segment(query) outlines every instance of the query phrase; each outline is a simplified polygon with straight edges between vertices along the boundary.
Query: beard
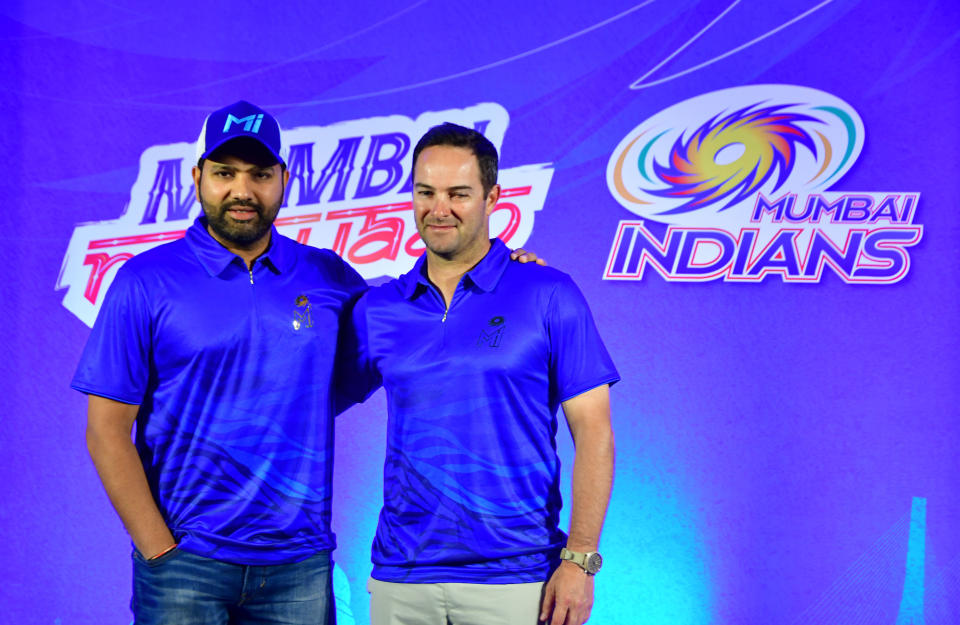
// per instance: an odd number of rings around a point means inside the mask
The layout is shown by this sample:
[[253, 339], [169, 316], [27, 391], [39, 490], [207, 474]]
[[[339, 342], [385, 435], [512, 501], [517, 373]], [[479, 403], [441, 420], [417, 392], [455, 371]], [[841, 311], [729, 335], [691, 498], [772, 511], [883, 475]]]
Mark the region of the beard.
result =
[[[250, 200], [238, 200], [228, 201], [218, 205], [206, 201], [201, 194], [200, 200], [208, 225], [218, 238], [239, 247], [244, 247], [254, 244], [268, 234], [282, 202], [283, 193], [276, 203], [266, 207], [260, 203]], [[235, 207], [242, 207], [256, 211], [252, 219], [242, 221], [234, 219], [230, 214], [228, 210]]]

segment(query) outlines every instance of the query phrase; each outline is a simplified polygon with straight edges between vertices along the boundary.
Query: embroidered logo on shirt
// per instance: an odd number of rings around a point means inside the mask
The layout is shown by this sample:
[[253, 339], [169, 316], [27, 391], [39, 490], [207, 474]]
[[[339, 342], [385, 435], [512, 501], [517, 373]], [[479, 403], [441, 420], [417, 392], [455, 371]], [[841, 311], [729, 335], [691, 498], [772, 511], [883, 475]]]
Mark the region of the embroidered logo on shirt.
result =
[[504, 323], [504, 317], [500, 316], [495, 316], [490, 319], [488, 323], [489, 328], [481, 329], [477, 344], [479, 346], [486, 344], [491, 347], [499, 347], [505, 326]]
[[313, 327], [311, 312], [311, 306], [308, 297], [304, 295], [300, 295], [296, 299], [292, 323], [293, 329], [297, 331], [302, 328], [309, 328]]

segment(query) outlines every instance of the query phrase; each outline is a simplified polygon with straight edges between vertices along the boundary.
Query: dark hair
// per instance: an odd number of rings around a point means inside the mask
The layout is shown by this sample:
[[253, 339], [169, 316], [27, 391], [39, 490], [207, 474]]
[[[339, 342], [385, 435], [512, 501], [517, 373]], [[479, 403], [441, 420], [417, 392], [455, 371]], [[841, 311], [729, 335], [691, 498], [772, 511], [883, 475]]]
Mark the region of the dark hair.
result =
[[493, 144], [481, 132], [448, 122], [429, 129], [418, 142], [414, 149], [412, 162], [414, 168], [421, 152], [428, 147], [437, 146], [445, 146], [460, 147], [469, 149], [477, 159], [479, 167], [484, 196], [486, 197], [492, 187], [497, 183], [498, 165], [498, 153]]

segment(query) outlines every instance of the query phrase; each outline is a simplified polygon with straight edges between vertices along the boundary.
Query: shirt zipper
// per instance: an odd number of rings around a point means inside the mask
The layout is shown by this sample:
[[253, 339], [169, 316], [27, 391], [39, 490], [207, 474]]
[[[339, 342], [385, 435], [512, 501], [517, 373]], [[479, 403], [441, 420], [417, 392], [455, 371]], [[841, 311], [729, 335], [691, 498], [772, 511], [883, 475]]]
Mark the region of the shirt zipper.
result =
[[[257, 297], [257, 293], [255, 289], [250, 290], [252, 310], [253, 312], [255, 326], [258, 333], [258, 335], [261, 328], [261, 320], [258, 309]], [[255, 286], [253, 270], [253, 262], [248, 267], [248, 271], [250, 283], [251, 286]]]
[[446, 327], [446, 321], [449, 311], [449, 306], [445, 306], [445, 310], [441, 319], [441, 348], [444, 349], [446, 348], [446, 336], [447, 332]]
[[450, 305], [446, 304], [445, 300], [439, 290], [440, 289], [436, 289], [437, 293], [440, 297], [443, 302], [444, 300], [445, 308], [444, 313], [441, 320], [441, 323], [445, 323], [451, 306], [452, 306], [453, 300], [456, 296], [461, 286], [462, 282], [462, 276], [460, 281], [459, 281], [449, 304]]

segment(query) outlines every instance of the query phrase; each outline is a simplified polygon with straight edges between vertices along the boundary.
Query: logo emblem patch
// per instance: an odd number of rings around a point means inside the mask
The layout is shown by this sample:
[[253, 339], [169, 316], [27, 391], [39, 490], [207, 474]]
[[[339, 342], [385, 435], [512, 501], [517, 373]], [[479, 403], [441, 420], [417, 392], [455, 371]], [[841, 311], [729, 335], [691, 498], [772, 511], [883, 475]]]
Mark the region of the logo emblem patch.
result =
[[311, 305], [306, 295], [301, 295], [296, 298], [292, 324], [295, 331], [299, 331], [302, 328], [313, 328], [311, 312]]
[[486, 345], [490, 347], [499, 347], [501, 342], [505, 325], [505, 321], [503, 316], [494, 316], [488, 322], [488, 327], [481, 329], [477, 342], [477, 346]]

